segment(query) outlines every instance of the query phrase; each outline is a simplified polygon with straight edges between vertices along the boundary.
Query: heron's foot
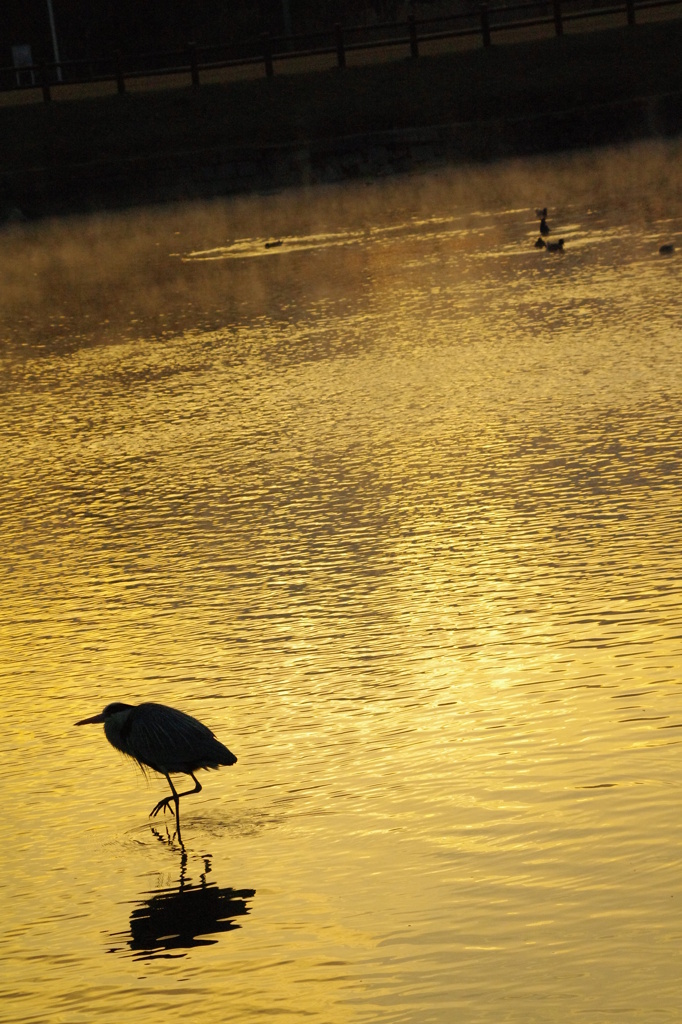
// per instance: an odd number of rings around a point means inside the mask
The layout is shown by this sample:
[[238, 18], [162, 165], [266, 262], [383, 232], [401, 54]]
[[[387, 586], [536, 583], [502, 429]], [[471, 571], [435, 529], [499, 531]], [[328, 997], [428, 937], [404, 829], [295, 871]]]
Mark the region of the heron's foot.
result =
[[161, 810], [163, 810], [165, 815], [166, 810], [171, 807], [170, 806], [174, 799], [171, 795], [159, 801], [155, 806], [150, 813], [149, 817], [156, 817]]

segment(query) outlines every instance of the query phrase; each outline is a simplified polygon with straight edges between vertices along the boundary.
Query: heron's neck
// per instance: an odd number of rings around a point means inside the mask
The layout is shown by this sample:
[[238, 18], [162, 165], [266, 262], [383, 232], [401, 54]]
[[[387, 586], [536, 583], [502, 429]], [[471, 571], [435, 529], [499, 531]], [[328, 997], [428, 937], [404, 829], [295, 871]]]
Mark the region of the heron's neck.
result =
[[109, 742], [115, 747], [125, 753], [128, 753], [128, 738], [133, 722], [134, 707], [130, 707], [109, 716], [104, 723], [104, 728], [105, 734]]

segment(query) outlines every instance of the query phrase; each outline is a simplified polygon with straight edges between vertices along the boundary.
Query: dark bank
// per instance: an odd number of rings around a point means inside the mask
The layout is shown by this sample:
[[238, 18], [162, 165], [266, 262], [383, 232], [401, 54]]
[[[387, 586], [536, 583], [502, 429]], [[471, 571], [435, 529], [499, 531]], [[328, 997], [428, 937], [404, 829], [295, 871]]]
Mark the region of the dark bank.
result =
[[682, 21], [668, 20], [587, 33], [575, 33], [440, 55], [309, 73], [154, 91], [108, 95], [96, 98], [0, 107], [0, 208], [6, 219], [106, 209], [405, 172], [440, 163], [479, 161], [676, 135], [682, 127]]

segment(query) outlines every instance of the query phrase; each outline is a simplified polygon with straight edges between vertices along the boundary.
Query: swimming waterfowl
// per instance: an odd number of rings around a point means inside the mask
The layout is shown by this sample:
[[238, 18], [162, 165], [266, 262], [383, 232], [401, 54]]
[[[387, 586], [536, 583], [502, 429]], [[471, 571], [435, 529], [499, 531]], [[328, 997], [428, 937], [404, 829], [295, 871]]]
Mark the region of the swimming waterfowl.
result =
[[659, 254], [664, 255], [671, 255], [674, 251], [674, 244], [662, 244], [659, 249]]
[[546, 207], [542, 209], [536, 209], [535, 213], [537, 218], [542, 219], [546, 218], [547, 214], [548, 211]]
[[544, 216], [543, 216], [541, 220], [540, 227], [540, 232], [542, 235], [546, 235], [550, 233], [550, 229], [548, 225]]
[[548, 252], [564, 252], [564, 240], [563, 238], [554, 243], [550, 242], [546, 243], [546, 248]]
[[538, 249], [545, 248], [546, 244], [543, 238], [542, 237], [538, 237], [538, 238], [534, 244], [534, 247]]

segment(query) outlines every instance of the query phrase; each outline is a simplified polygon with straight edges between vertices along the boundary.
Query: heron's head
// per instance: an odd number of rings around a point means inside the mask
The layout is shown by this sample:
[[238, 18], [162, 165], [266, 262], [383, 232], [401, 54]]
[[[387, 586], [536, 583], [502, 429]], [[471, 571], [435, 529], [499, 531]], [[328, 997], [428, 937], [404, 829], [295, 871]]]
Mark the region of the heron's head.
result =
[[113, 716], [126, 711], [130, 710], [132, 706], [121, 702], [116, 702], [107, 705], [101, 713], [92, 717], [81, 720], [74, 724], [78, 726], [88, 724], [104, 723]]

